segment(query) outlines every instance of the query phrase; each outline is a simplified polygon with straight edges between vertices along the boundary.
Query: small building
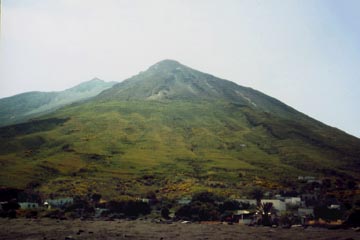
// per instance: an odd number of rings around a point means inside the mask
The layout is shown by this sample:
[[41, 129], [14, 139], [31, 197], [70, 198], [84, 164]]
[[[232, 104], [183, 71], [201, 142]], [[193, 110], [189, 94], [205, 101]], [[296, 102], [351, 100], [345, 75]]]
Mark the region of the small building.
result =
[[19, 204], [21, 209], [34, 209], [39, 208], [39, 204], [34, 202], [20, 202], [17, 204]]
[[257, 205], [257, 201], [254, 199], [236, 199], [234, 200], [240, 203], [243, 203], [251, 205], [255, 205], [255, 206]]
[[285, 200], [285, 196], [284, 198], [281, 194], [277, 194], [273, 197], [276, 199], [285, 201], [283, 200]]
[[104, 208], [95, 208], [95, 213], [94, 217], [97, 218], [101, 217], [103, 213], [105, 213], [109, 211], [108, 209]]
[[308, 208], [298, 208], [298, 214], [300, 217], [309, 216], [314, 216], [314, 208], [310, 207]]
[[332, 209], [340, 210], [341, 208], [342, 207], [338, 204], [332, 204], [327, 208]]
[[285, 198], [285, 203], [289, 205], [295, 206], [299, 206], [301, 203], [301, 198], [299, 197], [288, 197], [290, 198]]
[[139, 200], [141, 201], [141, 202], [149, 204], [150, 203], [150, 199], [148, 198], [143, 198]]
[[74, 201], [73, 198], [69, 197], [67, 198], [50, 199], [45, 200], [44, 205], [45, 207], [47, 204], [48, 208], [60, 208], [70, 204], [73, 204]]
[[307, 180], [307, 183], [310, 184], [317, 184], [314, 186], [318, 185], [316, 186], [321, 186], [323, 184], [322, 180], [315, 179], [313, 180]]
[[304, 225], [309, 225], [309, 221], [310, 223], [314, 218], [314, 208], [310, 207], [308, 208], [298, 208], [298, 215], [300, 218], [301, 224]]
[[262, 199], [261, 202], [262, 204], [267, 203], [271, 203], [273, 204], [273, 208], [277, 210], [278, 211], [283, 212], [281, 211], [286, 211], [286, 203], [283, 201], [276, 199]]
[[301, 199], [304, 200], [316, 200], [318, 199], [317, 194], [311, 193], [304, 193], [306, 194], [301, 194]]
[[316, 194], [306, 193], [308, 194], [303, 194], [301, 195], [302, 205], [303, 206], [309, 207], [310, 206], [316, 206], [318, 203], [318, 195]]
[[252, 223], [254, 218], [254, 212], [251, 212], [247, 210], [237, 210], [234, 214], [233, 216], [234, 220], [240, 224], [248, 225]]
[[298, 180], [301, 181], [306, 181], [304, 182], [311, 181], [315, 180], [317, 179], [313, 176], [298, 176]]
[[217, 205], [223, 205], [224, 203], [224, 201], [215, 201], [214, 203]]
[[189, 198], [183, 197], [185, 198], [182, 198], [178, 200], [177, 201], [178, 204], [181, 205], [186, 205], [190, 203], [191, 201], [191, 199]]

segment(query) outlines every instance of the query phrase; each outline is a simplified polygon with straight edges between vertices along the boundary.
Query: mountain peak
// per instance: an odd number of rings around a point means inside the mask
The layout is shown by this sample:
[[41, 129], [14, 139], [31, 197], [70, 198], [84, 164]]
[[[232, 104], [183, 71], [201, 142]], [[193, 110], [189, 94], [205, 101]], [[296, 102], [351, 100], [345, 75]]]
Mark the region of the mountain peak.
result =
[[86, 82], [103, 82], [105, 81], [97, 77], [95, 77], [90, 80]]
[[138, 74], [104, 91], [95, 99], [108, 100], [173, 100], [202, 101], [224, 101], [260, 109], [267, 112], [274, 112], [285, 116], [291, 113], [296, 114], [296, 111], [279, 101], [252, 89], [240, 86], [233, 82], [218, 78], [212, 75], [195, 70], [174, 60], [167, 59], [154, 64], [145, 71]]
[[171, 59], [165, 59], [161, 61], [160, 61], [154, 65], [158, 64], [161, 65], [181, 65], [178, 61]]
[[201, 72], [181, 64], [177, 61], [168, 59], [165, 59], [153, 65], [143, 72], [128, 79], [99, 95], [99, 99], [123, 99], [130, 100], [134, 99], [151, 100], [175, 99], [200, 100], [227, 100], [233, 102], [242, 102], [247, 101], [241, 92], [246, 91], [241, 87], [232, 82], [220, 79], [206, 73]]
[[154, 70], [165, 70], [170, 71], [180, 67], [183, 66], [183, 65], [178, 62], [179, 61], [169, 59], [165, 59], [151, 66], [149, 69]]

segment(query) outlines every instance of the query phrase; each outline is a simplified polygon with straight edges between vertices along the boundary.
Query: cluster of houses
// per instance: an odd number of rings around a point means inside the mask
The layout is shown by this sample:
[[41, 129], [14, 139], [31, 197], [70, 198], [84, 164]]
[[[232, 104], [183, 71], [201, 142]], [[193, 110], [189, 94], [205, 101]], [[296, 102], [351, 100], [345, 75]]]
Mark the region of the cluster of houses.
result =
[[[271, 204], [272, 208], [271, 213], [270, 211], [271, 218], [278, 218], [279, 216], [289, 214], [298, 218], [301, 222], [301, 224], [307, 224], [314, 219], [315, 215], [314, 209], [321, 204], [329, 210], [340, 210], [342, 205], [335, 199], [327, 199], [326, 204], [320, 191], [323, 181], [313, 176], [299, 176], [298, 181], [307, 185], [313, 186], [313, 188], [302, 193], [290, 196], [283, 196], [280, 194], [273, 195], [270, 191], [264, 195], [268, 197], [273, 196], [270, 198], [265, 198], [260, 201], [260, 205]], [[247, 205], [247, 207], [233, 212], [232, 220], [244, 224], [250, 224], [259, 219], [259, 212], [256, 207], [259, 203], [256, 199], [233, 199], [238, 202], [239, 202], [241, 206]], [[183, 198], [176, 201], [180, 205], [185, 205], [191, 202], [191, 198]]]
[[[301, 218], [303, 224], [305, 224], [308, 219], [313, 219], [314, 215], [314, 206], [307, 206], [307, 199], [317, 200], [317, 196], [314, 194], [305, 194], [295, 197], [283, 197], [280, 195], [275, 195], [275, 197], [271, 199], [261, 199], [260, 203], [263, 205], [271, 202], [272, 207], [271, 216], [273, 218], [277, 217], [287, 212], [291, 212], [295, 215]], [[256, 199], [234, 199], [240, 206], [245, 205], [249, 206], [245, 209], [239, 209], [234, 211], [231, 217], [231, 221], [239, 222], [237, 223], [242, 224], [248, 225], [257, 221], [260, 216], [258, 215], [257, 206], [258, 203]], [[177, 200], [176, 203], [181, 206], [190, 204], [192, 200], [190, 197], [184, 197]], [[141, 199], [143, 202], [152, 204], [150, 199]], [[328, 208], [340, 208], [340, 205], [332, 205]], [[219, 206], [225, 202], [214, 202]]]
[[[298, 212], [300, 216], [307, 215], [313, 215], [313, 207], [306, 206], [306, 200], [309, 198], [316, 199], [316, 195], [306, 194], [297, 197], [283, 197], [277, 194], [274, 199], [262, 199], [261, 202], [262, 204], [267, 203], [272, 203], [273, 208], [279, 213], [287, 211], [287, 208], [290, 207], [298, 206]], [[65, 197], [67, 198], [47, 199], [44, 202], [42, 207], [39, 203], [35, 202], [19, 202], [20, 208], [23, 209], [35, 209], [41, 207], [49, 209], [54, 208], [61, 208], [67, 205], [74, 204], [74, 199], [70, 197]], [[234, 199], [238, 202], [247, 204], [251, 206], [256, 206], [258, 202], [254, 199]], [[185, 205], [191, 203], [191, 198], [182, 198], [177, 200], [178, 205]], [[140, 201], [151, 204], [153, 200], [144, 198]], [[340, 207], [339, 205], [332, 205], [329, 207], [333, 208]], [[217, 203], [221, 205], [221, 202]], [[241, 212], [242, 210], [238, 210]]]
[[[276, 195], [274, 199], [261, 199], [260, 204], [264, 205], [269, 203], [272, 204], [272, 210], [270, 213], [272, 218], [273, 218], [287, 212], [290, 208], [294, 214], [300, 217], [303, 221], [304, 224], [307, 219], [310, 219], [314, 217], [314, 206], [305, 206], [305, 201], [302, 201], [302, 197], [281, 197], [280, 195]], [[259, 216], [258, 216], [258, 211], [254, 210], [253, 211], [244, 209], [243, 210], [239, 210], [234, 213], [235, 217], [237, 218], [239, 223], [245, 224], [249, 224], [257, 220]], [[257, 200], [253, 199], [236, 199], [237, 202], [241, 203], [245, 203], [252, 206], [257, 206]], [[293, 211], [297, 208], [297, 211]]]
[[[290, 213], [300, 218], [303, 225], [307, 221], [314, 218], [314, 207], [319, 204], [319, 198], [322, 195], [315, 189], [297, 195], [293, 194], [291, 196], [284, 194], [285, 196], [278, 194], [275, 195], [271, 194], [265, 194], [265, 198], [260, 201], [261, 205], [271, 204], [272, 207], [269, 213], [270, 217], [277, 217], [285, 214]], [[249, 224], [257, 220], [259, 212], [258, 212], [257, 208], [259, 205], [259, 201], [254, 199], [232, 199], [239, 203], [240, 208], [233, 212], [232, 219], [242, 224]], [[37, 202], [19, 202], [20, 208], [23, 209], [31, 209], [44, 208], [48, 209], [57, 208], [61, 208], [74, 203], [74, 199], [71, 197], [65, 197], [67, 198], [47, 199], [41, 205]], [[299, 176], [298, 180], [304, 183], [316, 186], [320, 185], [323, 183], [314, 177], [310, 176]], [[186, 205], [191, 203], [191, 198], [184, 197], [177, 200], [176, 202], [178, 206]], [[326, 204], [327, 209], [341, 209], [339, 202], [334, 201]], [[139, 200], [150, 205], [153, 205], [160, 202], [156, 200], [155, 204], [153, 199], [139, 198]], [[216, 204], [220, 205], [223, 203], [219, 202]], [[0, 205], [0, 211], [1, 209], [1, 203]], [[105, 208], [100, 210], [106, 210]]]
[[21, 202], [17, 203], [19, 204], [21, 209], [36, 209], [41, 207], [43, 207], [48, 209], [55, 208], [61, 208], [67, 205], [73, 204], [74, 203], [74, 199], [70, 197], [66, 197], [68, 198], [47, 199], [45, 200], [43, 204], [43, 206], [39, 205], [39, 203], [35, 202]]
[[[314, 216], [314, 206], [307, 205], [307, 201], [310, 197], [311, 200], [317, 200], [317, 195], [313, 194], [303, 194], [296, 197], [283, 197], [280, 195], [275, 195], [275, 197], [271, 199], [261, 199], [260, 203], [263, 205], [271, 202], [272, 208], [271, 213], [272, 217], [279, 216], [287, 212], [291, 212], [302, 219], [302, 223], [305, 223], [308, 219], [312, 219]], [[251, 206], [244, 209], [240, 209], [233, 212], [232, 219], [241, 224], [250, 224], [257, 220], [260, 216], [257, 216], [258, 211], [256, 209], [258, 203], [256, 199], [233, 199], [240, 204], [240, 206], [244, 205]], [[180, 205], [185, 205], [191, 203], [191, 198], [181, 198], [176, 202]], [[336, 208], [340, 208], [340, 205], [331, 205], [327, 207], [332, 209]], [[222, 202], [217, 202], [218, 205], [222, 204]]]

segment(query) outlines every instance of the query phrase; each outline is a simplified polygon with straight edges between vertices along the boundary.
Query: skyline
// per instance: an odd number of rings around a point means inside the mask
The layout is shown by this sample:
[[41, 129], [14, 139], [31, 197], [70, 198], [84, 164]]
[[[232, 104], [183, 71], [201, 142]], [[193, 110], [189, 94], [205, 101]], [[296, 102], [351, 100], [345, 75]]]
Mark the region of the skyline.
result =
[[60, 91], [96, 77], [106, 81], [122, 81], [164, 59], [173, 59], [192, 68], [235, 82], [240, 85], [253, 88], [273, 97], [316, 119], [354, 135], [360, 138], [360, 113], [357, 109], [357, 104], [360, 100], [360, 47], [358, 43], [360, 39], [360, 33], [357, 28], [360, 17], [356, 15], [360, 8], [360, 3], [356, 1], [263, 1], [151, 1], [103, 1], [100, 5], [97, 1], [65, 0], [55, 1], [33, 0], [3, 1], [1, 21], [0, 94], [1, 98], [29, 91]]

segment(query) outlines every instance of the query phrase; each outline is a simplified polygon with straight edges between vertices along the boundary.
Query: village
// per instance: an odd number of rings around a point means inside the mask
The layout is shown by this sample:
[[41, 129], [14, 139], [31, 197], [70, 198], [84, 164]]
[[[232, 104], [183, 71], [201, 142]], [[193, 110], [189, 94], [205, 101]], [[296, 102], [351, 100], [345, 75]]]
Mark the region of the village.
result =
[[[351, 205], [332, 196], [325, 195], [324, 190], [326, 183], [312, 176], [299, 176], [298, 180], [306, 189], [301, 193], [294, 191], [273, 192], [255, 188], [247, 198], [225, 198], [208, 191], [196, 193], [192, 196], [185, 196], [178, 199], [169, 199], [159, 198], [153, 193], [147, 195], [149, 196], [125, 201], [105, 201], [99, 193], [83, 197], [74, 197], [70, 196], [44, 199], [33, 193], [19, 192], [9, 189], [1, 189], [0, 217], [11, 218], [41, 218], [45, 217], [62, 220], [73, 219], [90, 220], [103, 220], [126, 219], [130, 220], [145, 219], [157, 223], [170, 223], [174, 222], [189, 223], [221, 222], [227, 224], [237, 224], [251, 226], [263, 226], [289, 228], [314, 226], [332, 228], [355, 227], [359, 228], [360, 224], [359, 217], [359, 201]], [[354, 186], [353, 193], [357, 195], [360, 186]]]

